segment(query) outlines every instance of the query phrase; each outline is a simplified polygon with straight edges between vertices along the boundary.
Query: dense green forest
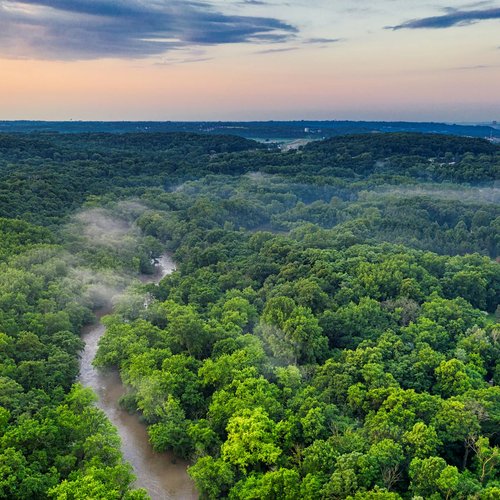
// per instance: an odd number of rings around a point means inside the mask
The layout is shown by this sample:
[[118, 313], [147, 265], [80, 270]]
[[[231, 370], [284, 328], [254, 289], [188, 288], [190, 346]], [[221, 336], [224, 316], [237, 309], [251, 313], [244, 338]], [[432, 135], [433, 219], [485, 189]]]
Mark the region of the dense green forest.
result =
[[493, 500], [500, 496], [500, 327], [498, 323], [500, 216], [499, 206], [500, 148], [481, 139], [419, 134], [372, 134], [337, 137], [286, 152], [238, 137], [188, 134], [73, 134], [0, 134], [0, 498], [145, 499], [145, 491], [132, 489], [133, 473], [120, 456], [118, 434], [95, 404], [92, 392], [77, 383], [80, 332], [111, 289], [130, 287], [138, 272], [152, 272], [151, 259], [168, 249], [179, 267], [157, 285], [133, 285], [136, 300], [126, 298], [105, 321], [107, 328], [95, 362], [100, 367], [118, 368], [129, 390], [121, 404], [130, 411], [141, 414], [155, 450], [170, 450], [192, 462], [189, 470], [202, 499], [385, 499], [412, 498]]

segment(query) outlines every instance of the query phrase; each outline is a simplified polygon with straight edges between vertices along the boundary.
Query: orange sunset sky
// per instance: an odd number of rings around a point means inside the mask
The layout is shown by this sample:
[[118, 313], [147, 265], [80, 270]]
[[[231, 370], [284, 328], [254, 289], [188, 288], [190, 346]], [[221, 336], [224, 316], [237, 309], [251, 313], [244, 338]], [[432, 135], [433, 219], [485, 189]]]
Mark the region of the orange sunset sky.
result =
[[0, 0], [0, 119], [85, 120], [189, 120], [328, 119], [433, 120], [464, 122], [500, 120], [500, 1], [449, 1], [417, 2], [404, 0], [300, 1], [262, 1], [72, 0], [13, 1]]

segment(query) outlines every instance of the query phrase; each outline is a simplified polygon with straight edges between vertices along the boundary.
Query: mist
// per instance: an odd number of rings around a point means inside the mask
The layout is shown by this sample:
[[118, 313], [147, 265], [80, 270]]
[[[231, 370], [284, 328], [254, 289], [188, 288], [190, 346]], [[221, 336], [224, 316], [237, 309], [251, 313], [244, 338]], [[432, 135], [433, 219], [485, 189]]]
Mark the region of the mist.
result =
[[368, 201], [390, 195], [394, 195], [402, 197], [427, 197], [465, 202], [469, 203], [478, 202], [496, 204], [500, 204], [500, 188], [494, 187], [464, 187], [452, 186], [446, 187], [434, 185], [410, 186], [385, 187], [369, 191], [364, 191], [359, 194], [360, 200]]
[[[73, 215], [69, 222], [61, 229], [62, 245], [53, 250], [53, 257], [64, 264], [66, 270], [61, 278], [61, 283], [65, 289], [74, 294], [74, 298], [79, 304], [92, 310], [112, 307], [119, 303], [139, 303], [144, 301], [144, 294], [141, 290], [139, 278], [144, 266], [148, 265], [153, 268], [151, 244], [151, 237], [144, 237], [135, 222], [148, 208], [138, 200], [132, 199], [104, 207], [92, 207], [83, 209]], [[45, 261], [43, 267], [48, 265], [45, 257], [31, 257], [34, 262]]]

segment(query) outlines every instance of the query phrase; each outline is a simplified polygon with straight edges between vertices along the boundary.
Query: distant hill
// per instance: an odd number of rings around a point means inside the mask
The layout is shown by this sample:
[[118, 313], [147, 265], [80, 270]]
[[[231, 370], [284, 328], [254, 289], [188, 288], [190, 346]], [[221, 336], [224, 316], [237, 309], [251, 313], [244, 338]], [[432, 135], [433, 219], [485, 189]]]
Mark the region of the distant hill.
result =
[[498, 147], [492, 143], [483, 139], [467, 137], [458, 137], [451, 135], [402, 133], [393, 133], [389, 136], [382, 134], [365, 134], [336, 137], [321, 141], [310, 143], [304, 148], [308, 151], [332, 154], [341, 151], [347, 151], [353, 156], [362, 154], [368, 151], [380, 158], [396, 155], [430, 157], [440, 157], [447, 153], [454, 155], [461, 155], [468, 152], [475, 154], [493, 154], [498, 152]]
[[131, 122], [65, 121], [0, 121], [0, 132], [54, 132], [73, 133], [96, 132], [121, 133], [130, 132], [191, 132], [209, 134], [228, 134], [265, 141], [283, 141], [295, 139], [318, 139], [349, 134], [400, 132], [430, 133], [496, 139], [500, 139], [500, 129], [485, 125], [463, 125], [427, 122], [392, 122], [370, 121], [298, 121], [234, 122]]

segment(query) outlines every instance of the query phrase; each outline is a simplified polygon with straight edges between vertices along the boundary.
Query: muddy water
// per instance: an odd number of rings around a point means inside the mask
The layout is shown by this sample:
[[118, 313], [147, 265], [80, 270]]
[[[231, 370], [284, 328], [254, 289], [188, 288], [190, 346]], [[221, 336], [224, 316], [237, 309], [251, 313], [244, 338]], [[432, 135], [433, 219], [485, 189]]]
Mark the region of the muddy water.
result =
[[[188, 463], [174, 458], [170, 453], [155, 453], [149, 443], [145, 425], [141, 423], [136, 415], [131, 415], [120, 408], [118, 402], [120, 398], [126, 391], [120, 379], [118, 372], [112, 371], [100, 372], [91, 365], [96, 354], [99, 340], [105, 332], [105, 327], [99, 322], [88, 326], [82, 330], [82, 338], [85, 344], [80, 363], [80, 381], [84, 386], [92, 388], [99, 398], [97, 405], [103, 410], [117, 429], [122, 442], [122, 452], [125, 460], [132, 464], [137, 479], [133, 486], [146, 489], [153, 500], [193, 500], [198, 498], [193, 483], [189, 477], [186, 470]], [[169, 256], [164, 255], [159, 260], [156, 274], [152, 276], [142, 276], [140, 281], [158, 283], [161, 278], [175, 270], [175, 265]], [[100, 309], [97, 314], [98, 321], [103, 316], [112, 312], [112, 307]]]

